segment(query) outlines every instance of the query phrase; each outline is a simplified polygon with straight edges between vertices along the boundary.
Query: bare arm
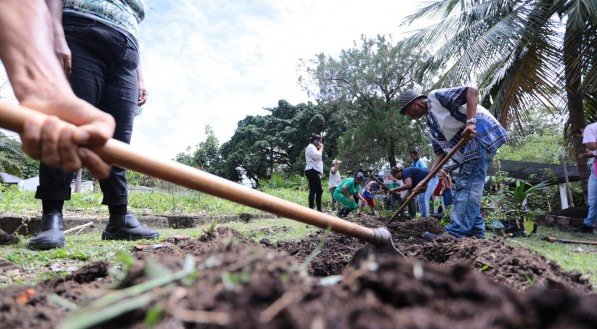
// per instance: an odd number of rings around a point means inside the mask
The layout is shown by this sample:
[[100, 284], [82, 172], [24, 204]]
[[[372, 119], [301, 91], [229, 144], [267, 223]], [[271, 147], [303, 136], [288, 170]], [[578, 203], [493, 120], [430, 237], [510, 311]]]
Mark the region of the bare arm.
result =
[[[29, 120], [25, 122], [22, 135], [23, 150], [31, 156], [53, 167], [60, 167], [68, 171], [74, 171], [83, 166], [88, 166], [93, 175], [99, 178], [107, 177], [110, 168], [95, 154], [87, 149], [79, 148], [78, 145], [103, 145], [114, 133], [114, 120], [110, 115], [98, 110], [75, 96], [54, 53], [54, 31], [51, 17], [47, 4], [42, 0], [2, 0], [0, 4], [0, 58], [4, 64], [15, 95], [22, 105], [50, 115], [46, 120]], [[71, 129], [53, 115], [81, 127]]]
[[[476, 117], [478, 102], [477, 94], [478, 92], [476, 88], [471, 87], [467, 87], [466, 95], [467, 107], [467, 120], [472, 119]], [[465, 128], [462, 133], [462, 137], [463, 137], [469, 140], [476, 134], [475, 123], [466, 123]]]
[[50, 13], [54, 35], [54, 51], [59, 61], [63, 68], [65, 75], [69, 78], [72, 68], [72, 55], [70, 49], [67, 44], [62, 24], [62, 18], [63, 0], [45, 0]]

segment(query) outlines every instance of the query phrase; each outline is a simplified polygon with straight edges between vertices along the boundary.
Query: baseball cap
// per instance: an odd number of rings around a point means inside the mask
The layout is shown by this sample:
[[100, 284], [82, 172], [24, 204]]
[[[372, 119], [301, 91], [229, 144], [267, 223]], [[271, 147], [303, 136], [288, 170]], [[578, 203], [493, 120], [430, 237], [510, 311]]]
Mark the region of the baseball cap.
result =
[[335, 159], [332, 161], [332, 165], [339, 164], [343, 162], [337, 159]]
[[405, 110], [407, 106], [417, 99], [425, 97], [426, 98], [427, 96], [420, 93], [412, 90], [408, 90], [398, 98], [398, 105], [400, 110], [400, 114], [404, 115], [405, 114]]

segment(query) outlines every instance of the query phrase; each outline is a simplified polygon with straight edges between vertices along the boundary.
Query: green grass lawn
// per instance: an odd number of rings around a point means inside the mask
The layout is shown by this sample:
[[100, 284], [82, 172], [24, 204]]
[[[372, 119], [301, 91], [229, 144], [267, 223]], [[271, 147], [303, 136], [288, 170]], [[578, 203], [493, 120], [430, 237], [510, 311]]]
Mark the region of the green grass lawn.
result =
[[570, 240], [586, 240], [597, 241], [597, 236], [573, 232], [563, 232], [558, 229], [539, 226], [537, 233], [527, 238], [513, 238], [507, 240], [514, 246], [524, 246], [541, 254], [549, 260], [554, 261], [560, 265], [566, 270], [575, 271], [590, 275], [593, 286], [597, 286], [597, 246], [593, 245], [573, 244], [565, 244], [556, 242], [552, 243], [543, 240], [540, 238], [547, 236]]
[[[152, 241], [104, 241], [100, 239], [101, 232], [95, 232], [76, 235], [66, 235], [66, 247], [45, 251], [35, 251], [27, 249], [27, 238], [21, 237], [20, 244], [0, 247], [2, 251], [2, 258], [14, 263], [20, 267], [18, 271], [12, 270], [0, 274], [0, 288], [13, 284], [33, 284], [38, 281], [59, 276], [63, 276], [86, 264], [102, 260], [117, 264], [125, 261], [134, 245], [146, 243], [156, 243]], [[281, 218], [253, 220], [249, 223], [237, 222], [222, 224], [221, 226], [230, 227], [257, 242], [266, 237], [272, 242], [283, 240], [297, 240], [313, 232], [317, 229], [299, 222]], [[187, 235], [193, 237], [200, 237], [204, 231], [210, 229], [210, 223], [199, 228], [187, 229], [160, 229], [160, 241], [176, 235]]]

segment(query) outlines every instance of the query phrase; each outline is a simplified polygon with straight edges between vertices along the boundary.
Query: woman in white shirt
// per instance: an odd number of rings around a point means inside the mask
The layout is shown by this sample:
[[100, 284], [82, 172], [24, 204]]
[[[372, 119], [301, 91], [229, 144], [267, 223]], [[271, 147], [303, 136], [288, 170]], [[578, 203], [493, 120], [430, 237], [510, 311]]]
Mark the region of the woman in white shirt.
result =
[[310, 143], [305, 150], [305, 160], [306, 164], [305, 169], [305, 174], [309, 183], [309, 208], [314, 209], [315, 202], [317, 206], [317, 210], [321, 212], [322, 210], [321, 204], [322, 194], [321, 176], [323, 172], [323, 163], [322, 159], [323, 149], [323, 144], [319, 135], [313, 134], [310, 139]]

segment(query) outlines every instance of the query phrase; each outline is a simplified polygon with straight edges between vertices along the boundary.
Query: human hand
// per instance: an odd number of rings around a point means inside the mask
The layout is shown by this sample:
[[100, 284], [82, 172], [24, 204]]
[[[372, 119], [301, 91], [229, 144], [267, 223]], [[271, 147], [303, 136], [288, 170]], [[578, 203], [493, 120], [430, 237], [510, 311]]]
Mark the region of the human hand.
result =
[[465, 128], [462, 133], [461, 136], [469, 142], [473, 139], [476, 134], [477, 133], [475, 124], [471, 123], [470, 123], [466, 125]]
[[318, 150], [322, 150], [324, 147], [324, 145], [321, 141], [317, 146]]
[[[102, 146], [113, 135], [115, 124], [114, 119], [109, 115], [99, 110], [82, 100], [73, 95], [64, 96], [51, 100], [31, 100], [22, 102], [23, 106], [48, 114], [46, 117], [38, 116], [31, 116], [25, 121], [21, 135], [22, 149], [33, 158], [37, 159], [51, 167], [56, 167], [72, 173], [82, 167], [87, 167], [93, 176], [99, 179], [106, 178], [110, 173], [110, 166], [101, 159], [98, 155], [87, 148], [80, 146]], [[61, 114], [62, 117], [67, 117], [72, 124], [62, 121], [52, 114]]]
[[145, 104], [148, 98], [148, 94], [147, 90], [143, 81], [138, 81], [138, 106], [141, 106]]
[[426, 184], [423, 184], [423, 182], [421, 182], [414, 187], [412, 191], [413, 194], [418, 194], [422, 192], [426, 189]]

